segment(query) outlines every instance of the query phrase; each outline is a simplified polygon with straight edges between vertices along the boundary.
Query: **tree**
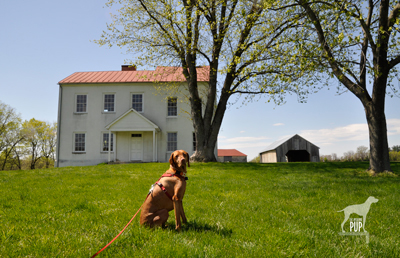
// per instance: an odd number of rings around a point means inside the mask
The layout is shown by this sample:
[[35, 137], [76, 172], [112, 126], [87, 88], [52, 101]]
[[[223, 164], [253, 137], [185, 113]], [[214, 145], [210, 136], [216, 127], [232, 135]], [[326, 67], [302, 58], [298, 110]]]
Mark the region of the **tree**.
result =
[[[286, 86], [277, 75], [283, 73], [289, 75], [291, 82], [297, 78], [306, 78], [304, 71], [298, 71], [294, 74], [290, 64], [277, 70], [272, 59], [279, 37], [284, 36], [287, 30], [296, 25], [297, 16], [287, 16], [283, 21], [283, 16], [276, 16], [267, 11], [267, 3], [275, 1], [264, 1], [262, 5], [254, 2], [235, 0], [198, 0], [194, 1], [186, 0], [179, 1], [137, 0], [109, 0], [107, 6], [123, 5], [113, 17], [113, 22], [107, 25], [107, 29], [96, 43], [102, 45], [126, 47], [128, 52], [136, 54], [135, 64], [168, 65], [172, 64], [182, 67], [182, 72], [186, 80], [191, 110], [191, 116], [196, 136], [196, 152], [191, 158], [195, 161], [216, 161], [214, 152], [220, 127], [231, 96], [245, 94], [250, 98], [256, 94], [269, 93], [273, 99], [279, 102]], [[200, 64], [209, 66], [208, 83], [204, 100], [199, 91], [197, 68]]]
[[20, 171], [22, 169], [22, 165], [23, 159], [26, 155], [26, 149], [24, 145], [20, 144], [14, 148], [12, 154], [11, 153], [12, 157], [11, 163], [12, 161], [11, 168], [9, 169], [13, 169], [14, 164]]
[[392, 146], [392, 151], [396, 152], [400, 152], [400, 145], [396, 145]]
[[360, 146], [356, 148], [358, 149], [357, 150], [355, 156], [356, 156], [356, 160], [363, 161], [368, 159], [368, 148], [365, 146]]
[[343, 155], [343, 160], [346, 161], [355, 161], [355, 155], [354, 151], [347, 151], [349, 152], [344, 152]]
[[300, 68], [313, 70], [317, 77], [316, 81], [321, 80], [330, 81], [329, 78], [336, 78], [339, 82], [341, 87], [355, 95], [363, 105], [369, 130], [370, 152], [370, 169], [376, 173], [391, 170], [388, 151], [387, 128], [385, 114], [385, 97], [391, 88], [394, 96], [397, 92], [393, 80], [397, 74], [396, 67], [400, 61], [399, 23], [400, 5], [399, 1], [379, 0], [360, 1], [356, 0], [328, 0], [324, 1], [304, 0], [290, 0], [277, 2], [273, 9], [278, 12], [284, 10], [289, 13], [306, 13], [306, 18], [299, 17], [298, 21], [299, 27], [295, 29], [287, 41], [298, 42], [285, 55], [291, 56], [286, 61], [298, 62]]
[[37, 120], [33, 118], [28, 121], [24, 121], [22, 125], [23, 129], [23, 133], [25, 137], [25, 143], [29, 150], [29, 154], [31, 159], [30, 166], [31, 169], [35, 169], [35, 166], [38, 160], [42, 157], [41, 153], [43, 152], [43, 143], [46, 133], [47, 126], [45, 122]]
[[0, 101], [0, 151], [1, 155], [0, 162], [3, 164], [0, 164], [2, 170], [4, 170], [10, 156], [17, 145], [20, 144], [24, 137], [21, 131], [21, 120], [20, 116], [16, 113], [15, 109]]
[[56, 135], [57, 137], [57, 125], [56, 123], [50, 124], [46, 123], [46, 126], [44, 130], [43, 138], [40, 139], [41, 149], [41, 157], [45, 159], [46, 168], [50, 168], [49, 167], [52, 160], [54, 162], [55, 158], [56, 140], [57, 140]]
[[332, 156], [330, 155], [321, 155], [320, 157], [320, 161], [323, 162], [331, 162], [332, 160]]
[[254, 163], [260, 163], [260, 156], [259, 155], [255, 157], [249, 162]]

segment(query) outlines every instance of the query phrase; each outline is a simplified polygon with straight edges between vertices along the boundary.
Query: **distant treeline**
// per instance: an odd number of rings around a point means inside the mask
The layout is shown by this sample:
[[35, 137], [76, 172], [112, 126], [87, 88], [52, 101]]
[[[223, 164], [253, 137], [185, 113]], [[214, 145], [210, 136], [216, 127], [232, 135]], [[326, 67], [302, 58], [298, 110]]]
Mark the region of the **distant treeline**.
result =
[[[357, 152], [351, 151], [345, 152], [342, 157], [337, 157], [339, 156], [335, 153], [330, 154], [332, 155], [321, 155], [320, 157], [320, 161], [323, 162], [347, 161], [369, 161], [369, 157], [370, 153], [367, 147], [363, 146], [359, 146], [356, 151]], [[391, 148], [389, 148], [389, 153], [391, 163], [392, 162], [400, 161], [400, 145], [396, 145]], [[259, 163], [260, 161], [260, 157], [258, 156], [256, 157], [249, 162], [252, 162]]]
[[56, 144], [57, 124], [37, 120], [33, 118], [29, 120], [22, 121], [20, 114], [17, 114], [16, 110], [8, 105], [0, 101], [0, 170], [12, 170], [25, 169], [46, 168], [54, 166]]
[[[342, 157], [338, 157], [336, 153], [332, 153], [331, 155], [321, 155], [320, 158], [321, 162], [342, 161], [369, 161], [369, 157], [370, 153], [367, 147], [363, 146], [359, 146], [356, 151], [357, 152], [351, 151], [345, 152]], [[389, 153], [390, 161], [393, 162], [400, 161], [400, 145], [396, 145], [391, 148], [389, 148]]]

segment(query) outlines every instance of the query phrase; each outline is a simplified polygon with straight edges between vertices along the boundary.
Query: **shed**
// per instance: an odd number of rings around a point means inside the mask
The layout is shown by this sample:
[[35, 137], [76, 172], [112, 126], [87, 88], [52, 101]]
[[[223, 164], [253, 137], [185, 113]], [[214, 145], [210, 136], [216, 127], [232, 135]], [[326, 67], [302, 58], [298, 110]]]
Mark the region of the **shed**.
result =
[[260, 153], [260, 163], [290, 162], [320, 162], [319, 147], [308, 141], [297, 134], [296, 135], [277, 141], [273, 143]]
[[235, 149], [218, 149], [218, 161], [221, 162], [247, 162], [247, 155]]

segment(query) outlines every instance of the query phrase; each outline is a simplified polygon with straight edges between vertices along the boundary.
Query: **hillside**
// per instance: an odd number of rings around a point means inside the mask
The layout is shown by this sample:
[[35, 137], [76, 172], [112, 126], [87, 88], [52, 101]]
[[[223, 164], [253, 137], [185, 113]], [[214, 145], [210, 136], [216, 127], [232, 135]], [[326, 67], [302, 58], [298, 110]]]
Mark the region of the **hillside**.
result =
[[[188, 171], [189, 179], [183, 204], [188, 220], [181, 233], [174, 232], [174, 215], [171, 211], [167, 229], [150, 229], [139, 227], [138, 217], [117, 240], [98, 257], [281, 257], [296, 256], [337, 257], [400, 257], [400, 215], [400, 193], [399, 189], [400, 177], [394, 176], [371, 177], [365, 172], [369, 163], [342, 163], [242, 164], [224, 163], [192, 164]], [[87, 167], [73, 167], [23, 171], [0, 171], [0, 257], [90, 257], [117, 235], [141, 205], [150, 187], [168, 167], [166, 163], [103, 165]], [[365, 227], [371, 236], [367, 245], [365, 236], [339, 236], [345, 213], [339, 211], [350, 205], [364, 203], [370, 195], [380, 200], [371, 206]], [[395, 174], [400, 175], [400, 163], [392, 163]], [[343, 226], [349, 231], [349, 221]]]

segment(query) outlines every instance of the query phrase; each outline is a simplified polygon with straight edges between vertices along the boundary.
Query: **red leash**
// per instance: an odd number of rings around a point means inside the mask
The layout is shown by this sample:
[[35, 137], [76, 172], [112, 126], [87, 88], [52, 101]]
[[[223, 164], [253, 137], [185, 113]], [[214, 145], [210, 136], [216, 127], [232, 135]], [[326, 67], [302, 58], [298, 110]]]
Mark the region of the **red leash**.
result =
[[[143, 205], [142, 203], [142, 205], [136, 213], [128, 223], [117, 236], [104, 247], [91, 257], [92, 258], [96, 257], [99, 254], [104, 250], [120, 236], [123, 232], [129, 225], [133, 220], [141, 209]], [[160, 186], [160, 187], [167, 196], [172, 200], [172, 196], [167, 192], [165, 188], [159, 181], [162, 177], [169, 177], [176, 176], [182, 179], [187, 180], [187, 178], [185, 177], [180, 176], [182, 175], [176, 174], [164, 173], [160, 178], [154, 185], [156, 184]], [[151, 193], [149, 193], [146, 198], [147, 201], [147, 199], [150, 194]]]
[[128, 226], [133, 220], [141, 209], [143, 207], [141, 206], [134, 216], [132, 218], [128, 223], [117, 236], [104, 247], [95, 254], [92, 256], [90, 257], [92, 258], [96, 257], [99, 254], [104, 250], [119, 237]]

